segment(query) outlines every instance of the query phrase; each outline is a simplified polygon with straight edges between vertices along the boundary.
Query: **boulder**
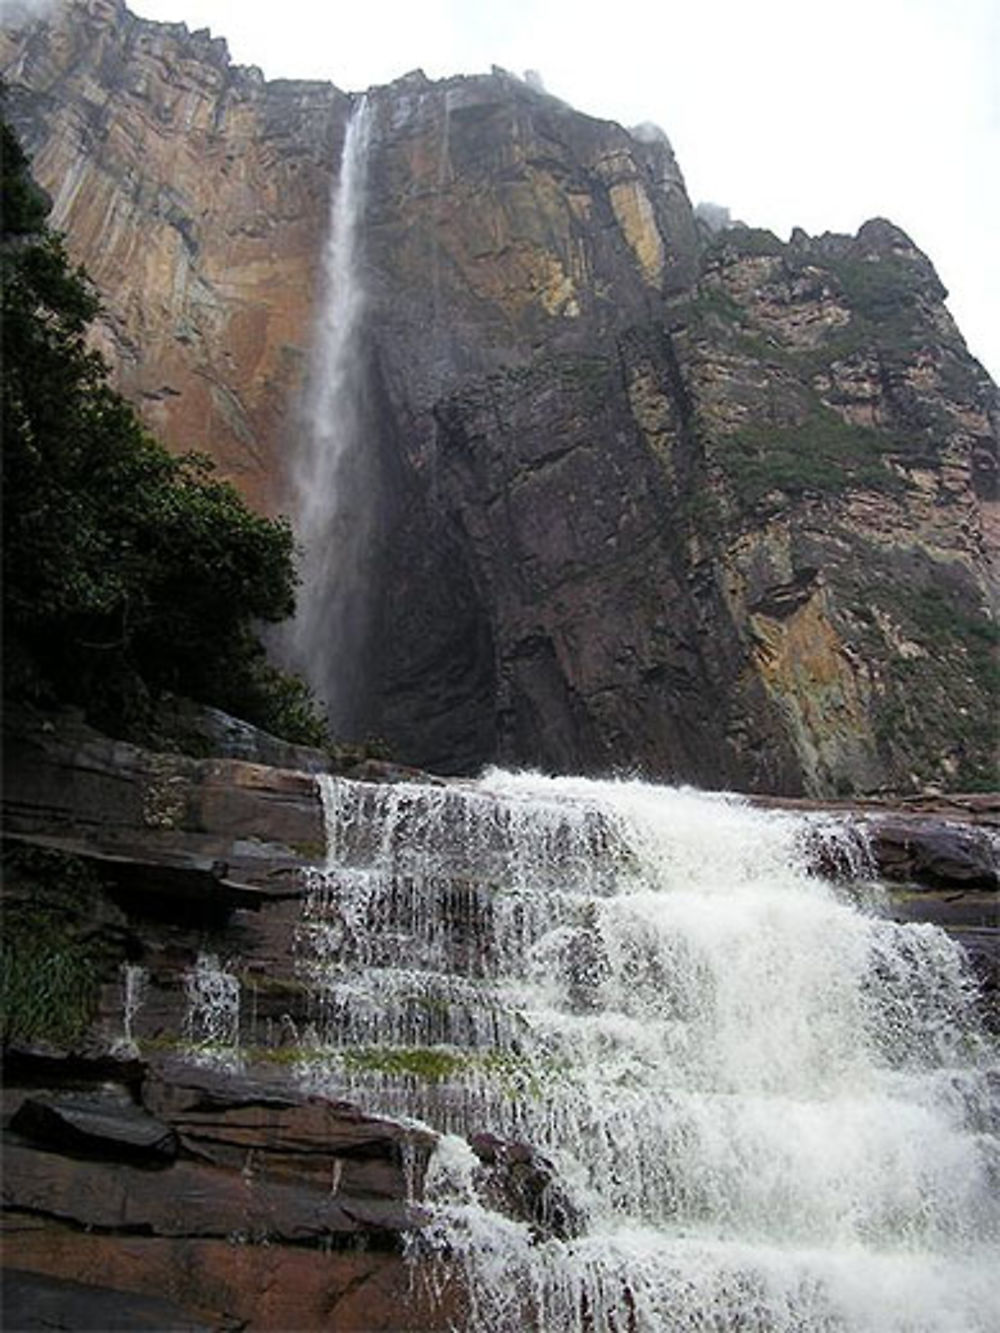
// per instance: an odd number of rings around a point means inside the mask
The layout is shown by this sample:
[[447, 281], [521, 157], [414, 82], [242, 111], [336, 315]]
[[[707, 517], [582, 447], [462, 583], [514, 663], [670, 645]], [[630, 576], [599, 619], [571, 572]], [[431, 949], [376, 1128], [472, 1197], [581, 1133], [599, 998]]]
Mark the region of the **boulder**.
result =
[[136, 1106], [125, 1096], [101, 1092], [27, 1097], [11, 1120], [11, 1129], [29, 1139], [70, 1155], [100, 1156], [154, 1166], [169, 1164], [177, 1157], [179, 1139], [173, 1130]]
[[[318, 1329], [336, 1308], [338, 1329], [402, 1329], [410, 1317], [410, 1276], [401, 1257], [408, 1237], [427, 1217], [418, 1201], [435, 1135], [421, 1128], [366, 1114], [351, 1105], [301, 1093], [277, 1079], [263, 1080], [168, 1061], [157, 1068], [128, 1066], [130, 1085], [90, 1079], [80, 1061], [65, 1070], [74, 1090], [48, 1091], [29, 1086], [43, 1071], [24, 1058], [7, 1072], [4, 1144], [5, 1262], [14, 1268], [6, 1327], [80, 1329], [229, 1327]], [[420, 1327], [444, 1327], [425, 1310]], [[54, 1082], [57, 1061], [45, 1064], [45, 1081]], [[12, 1086], [10, 1073], [25, 1079], [25, 1087]], [[356, 1295], [360, 1287], [370, 1287], [367, 1303]], [[120, 1323], [105, 1311], [120, 1308]]]
[[477, 1193], [485, 1206], [516, 1220], [528, 1223], [539, 1240], [553, 1238], [565, 1240], [581, 1234], [585, 1225], [584, 1213], [572, 1200], [553, 1163], [536, 1149], [523, 1142], [501, 1138], [488, 1131], [471, 1135], [468, 1141], [480, 1164], [475, 1179]]

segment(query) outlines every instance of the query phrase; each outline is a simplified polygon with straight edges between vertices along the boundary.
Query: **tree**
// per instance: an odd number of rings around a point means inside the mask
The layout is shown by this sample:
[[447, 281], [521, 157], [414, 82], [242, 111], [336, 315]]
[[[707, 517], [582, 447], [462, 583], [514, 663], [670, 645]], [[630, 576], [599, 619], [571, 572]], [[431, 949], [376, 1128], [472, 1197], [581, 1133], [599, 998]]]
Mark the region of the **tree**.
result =
[[2, 361], [5, 693], [63, 700], [82, 705], [94, 721], [122, 735], [139, 730], [157, 694], [167, 690], [228, 709], [285, 734], [294, 715], [293, 739], [319, 741], [324, 729], [308, 703], [306, 687], [268, 666], [254, 625], [282, 620], [294, 611], [294, 545], [289, 523], [252, 513], [232, 486], [214, 477], [210, 459], [196, 453], [173, 456], [150, 436], [128, 403], [109, 385], [106, 363], [86, 342], [87, 327], [100, 307], [84, 272], [71, 266], [61, 239], [46, 226], [47, 200], [31, 179], [26, 158], [9, 127], [3, 122], [3, 212], [0, 233], [3, 357]]

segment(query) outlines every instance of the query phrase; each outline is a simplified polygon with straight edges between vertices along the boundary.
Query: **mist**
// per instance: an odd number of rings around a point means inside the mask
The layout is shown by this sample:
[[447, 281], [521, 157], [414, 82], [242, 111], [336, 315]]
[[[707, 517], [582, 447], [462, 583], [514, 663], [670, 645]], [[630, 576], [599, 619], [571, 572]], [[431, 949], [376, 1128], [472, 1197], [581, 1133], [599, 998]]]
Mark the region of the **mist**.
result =
[[0, 22], [10, 26], [14, 26], [33, 20], [44, 18], [57, 8], [60, 0], [0, 0]]

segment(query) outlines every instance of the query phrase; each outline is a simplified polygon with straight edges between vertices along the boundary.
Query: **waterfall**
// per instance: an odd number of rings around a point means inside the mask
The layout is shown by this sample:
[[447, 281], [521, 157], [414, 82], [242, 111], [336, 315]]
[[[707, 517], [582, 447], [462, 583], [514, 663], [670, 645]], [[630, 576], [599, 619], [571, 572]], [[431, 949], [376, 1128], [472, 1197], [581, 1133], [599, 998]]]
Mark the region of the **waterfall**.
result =
[[[976, 990], [960, 948], [937, 928], [887, 920], [860, 835], [826, 817], [757, 810], [735, 798], [626, 782], [602, 783], [490, 772], [473, 784], [379, 786], [321, 777], [328, 843], [327, 865], [312, 875], [296, 944], [301, 973], [316, 990], [315, 1022], [298, 1070], [306, 1086], [383, 1111], [420, 1118], [443, 1134], [428, 1184], [432, 1220], [418, 1244], [429, 1283], [460, 1271], [467, 1305], [462, 1330], [603, 1333], [747, 1333], [986, 1333], [1000, 1327], [998, 1115], [990, 1103], [991, 1044], [975, 1009]], [[553, 1163], [579, 1225], [560, 1235], [499, 1209], [468, 1138], [484, 1132], [530, 1145]], [[817, 838], [852, 873], [835, 884], [809, 871]]]
[[354, 108], [345, 133], [339, 171], [334, 183], [305, 406], [303, 439], [294, 461], [295, 528], [303, 553], [297, 612], [287, 650], [329, 713], [335, 731], [350, 731], [359, 706], [364, 642], [368, 628], [370, 546], [373, 538], [375, 480], [367, 425], [366, 382], [362, 339], [365, 302], [361, 260], [369, 143], [372, 113], [365, 97]]

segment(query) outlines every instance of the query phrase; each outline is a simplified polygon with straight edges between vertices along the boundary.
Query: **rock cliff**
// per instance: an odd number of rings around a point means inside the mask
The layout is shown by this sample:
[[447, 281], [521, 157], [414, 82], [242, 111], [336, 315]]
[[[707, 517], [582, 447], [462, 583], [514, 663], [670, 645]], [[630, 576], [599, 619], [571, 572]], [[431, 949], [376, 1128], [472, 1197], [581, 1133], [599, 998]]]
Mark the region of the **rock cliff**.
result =
[[[930, 262], [897, 227], [873, 220], [855, 236], [777, 238], [742, 226], [713, 234], [695, 219], [667, 139], [589, 118], [502, 72], [432, 83], [416, 72], [375, 91], [364, 240], [369, 306], [365, 338], [371, 447], [380, 476], [372, 624], [358, 727], [384, 736], [402, 759], [453, 773], [492, 760], [598, 772], [621, 767], [744, 790], [825, 793], [981, 785], [996, 779], [997, 390], [963, 345]], [[3, 36], [0, 57], [12, 114], [75, 255], [90, 269], [106, 303], [102, 341], [121, 385], [173, 447], [207, 447], [248, 495], [272, 509], [284, 505], [330, 193], [352, 100], [329, 84], [273, 82], [231, 64], [220, 39], [134, 18], [117, 0], [73, 0], [48, 21]]]

